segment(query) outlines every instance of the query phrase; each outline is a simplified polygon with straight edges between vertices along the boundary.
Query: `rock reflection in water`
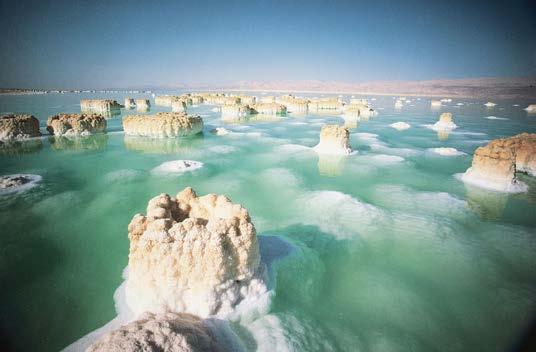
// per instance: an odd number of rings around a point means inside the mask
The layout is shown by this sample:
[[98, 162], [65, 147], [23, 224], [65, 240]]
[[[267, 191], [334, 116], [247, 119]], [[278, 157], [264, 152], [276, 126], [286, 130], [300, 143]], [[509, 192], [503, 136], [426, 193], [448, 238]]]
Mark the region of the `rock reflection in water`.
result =
[[93, 134], [95, 135], [83, 136], [60, 136], [50, 137], [49, 140], [52, 149], [59, 151], [62, 150], [69, 151], [92, 150], [98, 150], [105, 149], [107, 145], [108, 139], [108, 134]]
[[199, 148], [203, 142], [203, 137], [200, 135], [189, 138], [156, 138], [132, 136], [125, 135], [124, 140], [125, 148], [129, 150], [147, 153], [160, 154], [170, 154], [193, 151]]
[[20, 155], [24, 154], [37, 153], [42, 149], [43, 145], [41, 138], [35, 138], [33, 139], [22, 140], [4, 141], [0, 141], [0, 155]]

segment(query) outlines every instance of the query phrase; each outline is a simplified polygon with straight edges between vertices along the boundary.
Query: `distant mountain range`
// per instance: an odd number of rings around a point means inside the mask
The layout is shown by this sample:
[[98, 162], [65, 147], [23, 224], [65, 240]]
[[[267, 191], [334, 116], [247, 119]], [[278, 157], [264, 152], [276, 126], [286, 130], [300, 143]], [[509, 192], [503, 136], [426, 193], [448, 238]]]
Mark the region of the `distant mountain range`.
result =
[[504, 99], [515, 98], [536, 99], [536, 77], [525, 77], [523, 78], [481, 78], [409, 81], [376, 81], [360, 83], [351, 83], [336, 81], [307, 80], [299, 81], [241, 81], [227, 88], [234, 90], [273, 91], [282, 92], [327, 92], [353, 94], [424, 96], [474, 98], [500, 98]]

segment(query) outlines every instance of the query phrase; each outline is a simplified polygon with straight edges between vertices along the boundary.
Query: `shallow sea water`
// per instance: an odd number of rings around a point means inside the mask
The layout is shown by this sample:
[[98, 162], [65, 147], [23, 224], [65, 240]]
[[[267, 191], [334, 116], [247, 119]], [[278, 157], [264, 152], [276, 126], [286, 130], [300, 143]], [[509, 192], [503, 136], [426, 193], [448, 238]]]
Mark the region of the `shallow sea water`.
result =
[[[121, 273], [128, 261], [127, 225], [135, 213], [144, 212], [149, 199], [163, 192], [173, 195], [190, 185], [200, 194], [212, 193], [225, 194], [248, 209], [261, 239], [261, 251], [271, 263], [274, 295], [268, 314], [246, 327], [250, 350], [342, 351], [503, 351], [511, 345], [536, 311], [536, 180], [524, 177], [530, 192], [521, 194], [501, 194], [465, 185], [453, 176], [469, 168], [473, 150], [495, 138], [536, 131], [536, 117], [521, 110], [529, 101], [495, 101], [499, 105], [489, 110], [482, 102], [456, 99], [437, 110], [431, 110], [429, 99], [412, 99], [412, 104], [395, 111], [393, 97], [379, 97], [370, 103], [380, 114], [366, 121], [347, 121], [334, 114], [289, 115], [284, 118], [226, 122], [208, 104], [188, 109], [203, 116], [206, 125], [202, 135], [182, 140], [125, 137], [121, 125], [121, 117], [138, 112], [125, 110], [108, 120], [108, 133], [79, 139], [45, 137], [0, 150], [0, 174], [26, 173], [43, 176], [37, 186], [21, 193], [0, 195], [0, 300], [1, 344], [13, 350], [58, 351], [116, 317], [113, 294], [122, 281]], [[48, 116], [61, 112], [79, 112], [80, 98], [112, 98], [122, 102], [126, 94], [50, 94], [26, 96], [0, 96], [0, 112], [33, 113], [41, 122], [42, 132]], [[352, 148], [359, 152], [346, 157], [320, 157], [309, 148], [317, 144], [320, 127], [327, 122], [345, 124], [350, 128]], [[180, 159], [200, 161], [204, 166], [191, 172], [168, 174], [154, 171], [161, 163]], [[423, 125], [434, 123], [442, 112], [452, 112], [458, 128], [443, 136]], [[466, 154], [443, 157], [430, 149], [450, 146]], [[408, 122], [412, 128], [399, 132], [388, 125], [398, 121]], [[233, 132], [222, 137], [208, 131], [220, 125]], [[149, 113], [170, 110], [164, 107], [153, 107]]]

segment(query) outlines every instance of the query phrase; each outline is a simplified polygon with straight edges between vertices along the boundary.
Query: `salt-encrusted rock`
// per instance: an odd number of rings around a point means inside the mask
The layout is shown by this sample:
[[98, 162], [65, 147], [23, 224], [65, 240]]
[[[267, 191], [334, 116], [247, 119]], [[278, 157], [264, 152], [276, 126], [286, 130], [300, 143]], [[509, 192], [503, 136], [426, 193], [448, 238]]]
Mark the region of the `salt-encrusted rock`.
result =
[[124, 106], [119, 104], [116, 100], [102, 99], [87, 99], [80, 101], [81, 110], [87, 112], [101, 112], [110, 111], [115, 109], [119, 109]]
[[39, 125], [39, 121], [33, 115], [8, 114], [0, 117], [0, 140], [7, 140], [22, 139], [40, 136]]
[[342, 155], [346, 155], [350, 154], [352, 150], [351, 150], [349, 142], [349, 132], [347, 128], [337, 125], [325, 125], [321, 127], [320, 138], [320, 143], [313, 148], [317, 153], [326, 154]]
[[524, 109], [529, 113], [536, 113], [536, 104], [532, 104], [530, 105], [526, 108]]
[[160, 138], [171, 138], [187, 136], [196, 134], [202, 131], [203, 127], [203, 121], [200, 116], [188, 115], [184, 113], [164, 112], [160, 112], [154, 115], [146, 115], [128, 116], [123, 119], [123, 128], [126, 135], [140, 136]]
[[105, 131], [107, 125], [106, 120], [102, 115], [94, 114], [60, 114], [49, 117], [47, 121], [47, 131], [51, 134], [59, 136], [75, 136], [80, 135], [82, 136]]
[[276, 98], [273, 96], [264, 96], [259, 99], [260, 104], [261, 103], [274, 103], [276, 102]]
[[244, 117], [252, 113], [252, 109], [249, 106], [240, 104], [227, 104], [221, 106], [221, 110], [222, 118], [225, 119], [232, 119], [238, 117]]
[[366, 119], [371, 117], [375, 115], [375, 111], [370, 106], [360, 103], [355, 103], [355, 102], [350, 104], [343, 107], [343, 108], [345, 115], [352, 115], [356, 116], [360, 118], [362, 117]]
[[325, 99], [315, 99], [311, 100], [308, 104], [308, 110], [313, 112], [317, 112], [323, 110], [327, 110], [331, 112], [338, 112], [342, 111], [343, 107], [343, 105], [338, 98], [327, 98]]
[[391, 127], [400, 131], [408, 129], [412, 126], [404, 122], [397, 122], [395, 123], [390, 124], [390, 128]]
[[536, 134], [523, 133], [509, 138], [493, 140], [484, 147], [479, 147], [475, 152], [473, 156], [472, 166], [463, 174], [462, 180], [468, 183], [483, 187], [500, 191], [511, 192], [525, 191], [528, 187], [516, 179], [516, 172], [523, 172], [536, 177]]
[[246, 105], [251, 105], [256, 103], [256, 99], [257, 100], [255, 96], [243, 95], [239, 95], [241, 96], [238, 96], [240, 100], [240, 103]]
[[451, 130], [456, 128], [458, 126], [454, 123], [452, 114], [447, 112], [441, 114], [438, 122], [436, 122], [433, 126], [432, 124], [432, 129], [436, 130]]
[[150, 103], [149, 99], [136, 99], [135, 103], [138, 110], [145, 111], [150, 109]]
[[121, 352], [125, 351], [134, 352], [215, 352], [222, 351], [213, 332], [207, 327], [199, 317], [184, 313], [167, 313], [159, 315], [146, 313], [139, 319], [129, 323], [103, 336], [89, 347], [85, 352]]
[[399, 100], [396, 100], [395, 104], [395, 108], [399, 109], [403, 107], [403, 101]]
[[180, 99], [176, 99], [171, 102], [172, 113], [173, 112], [186, 112], [186, 109], [187, 105], [185, 101]]
[[216, 128], [211, 130], [211, 134], [212, 133], [219, 136], [226, 135], [230, 133], [230, 131], [223, 127], [218, 127]]
[[288, 113], [300, 114], [304, 114], [308, 112], [308, 100], [304, 99], [297, 98], [292, 95], [284, 95], [275, 100], [276, 102], [285, 106]]
[[261, 276], [264, 269], [260, 262], [259, 248], [255, 230], [247, 211], [238, 204], [233, 204], [226, 196], [211, 194], [199, 197], [191, 188], [186, 188], [173, 198], [166, 194], [162, 194], [150, 200], [147, 209], [147, 215], [136, 214], [128, 226], [130, 243], [129, 258], [129, 270], [125, 288], [126, 303], [135, 315], [146, 311], [156, 313], [169, 311], [190, 313], [205, 317], [214, 315], [224, 317], [231, 313], [238, 304], [245, 299], [264, 295], [268, 291]]
[[254, 104], [250, 106], [251, 109], [251, 113], [257, 114], [270, 115], [282, 115], [286, 114], [286, 107], [283, 105], [276, 103], [257, 103], [259, 104]]
[[155, 96], [154, 101], [155, 99], [155, 105], [160, 106], [171, 106], [171, 104], [174, 99], [175, 98], [179, 98], [172, 96], [167, 95], [163, 96]]
[[125, 108], [130, 109], [134, 108], [136, 105], [136, 103], [134, 99], [132, 98], [127, 97], [126, 99], [125, 97], [124, 104]]
[[17, 191], [29, 188], [33, 185], [41, 180], [41, 176], [37, 175], [27, 174], [15, 174], [13, 175], [6, 175], [0, 176], [0, 193], [6, 193], [17, 192]]
[[442, 102], [438, 100], [432, 100], [431, 103], [431, 107], [440, 107], [442, 106]]

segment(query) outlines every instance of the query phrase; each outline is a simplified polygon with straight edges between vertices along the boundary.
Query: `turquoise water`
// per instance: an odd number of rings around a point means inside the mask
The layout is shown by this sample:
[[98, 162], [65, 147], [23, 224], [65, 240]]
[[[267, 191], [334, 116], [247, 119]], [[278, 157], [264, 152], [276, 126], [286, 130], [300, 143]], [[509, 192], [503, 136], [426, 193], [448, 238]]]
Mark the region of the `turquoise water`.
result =
[[[226, 123], [206, 104], [188, 110], [203, 116], [205, 123], [204, 134], [187, 140], [157, 140], [125, 137], [121, 130], [121, 117], [137, 111], [124, 111], [108, 120], [108, 134], [74, 140], [46, 137], [1, 150], [0, 174], [25, 173], [42, 175], [42, 182], [24, 193], [0, 196], [0, 277], [2, 282], [0, 313], [1, 342], [14, 350], [58, 351], [116, 317], [113, 294], [122, 281], [121, 274], [128, 261], [127, 225], [135, 213], [144, 212], [149, 199], [162, 192], [174, 194], [190, 185], [200, 194], [222, 193], [248, 208], [264, 246], [274, 235], [292, 244], [273, 265], [275, 293], [269, 315], [251, 325], [252, 346], [281, 343], [303, 351], [502, 351], [514, 341], [536, 309], [536, 181], [525, 176], [524, 180], [532, 186], [527, 194], [506, 195], [466, 186], [453, 176], [469, 168], [474, 149], [492, 139], [522, 132], [536, 132], [536, 117], [522, 110], [529, 101], [497, 101], [494, 109], [485, 108], [480, 101], [456, 100], [439, 110], [431, 110], [429, 100], [423, 98], [395, 111], [393, 97], [379, 97], [371, 103], [380, 115], [351, 126], [351, 145], [358, 153], [341, 159], [321, 157], [307, 148], [317, 144], [319, 131], [323, 123], [345, 123], [341, 116], [326, 114]], [[47, 116], [60, 112], [79, 112], [79, 99], [107, 97], [123, 101], [124, 94], [50, 94], [29, 96], [0, 96], [0, 112], [32, 113], [40, 120], [43, 133]], [[204, 168], [178, 175], [155, 174], [150, 171], [165, 161], [181, 159], [203, 161]], [[458, 129], [442, 137], [422, 125], [434, 123], [445, 110], [453, 113]], [[430, 152], [428, 148], [453, 147], [467, 155], [445, 157]], [[235, 133], [217, 137], [208, 131], [220, 125]], [[413, 126], [401, 133], [388, 125], [401, 120]], [[163, 107], [155, 107], [150, 112], [170, 110]], [[506, 120], [489, 120], [487, 116], [502, 117]]]

